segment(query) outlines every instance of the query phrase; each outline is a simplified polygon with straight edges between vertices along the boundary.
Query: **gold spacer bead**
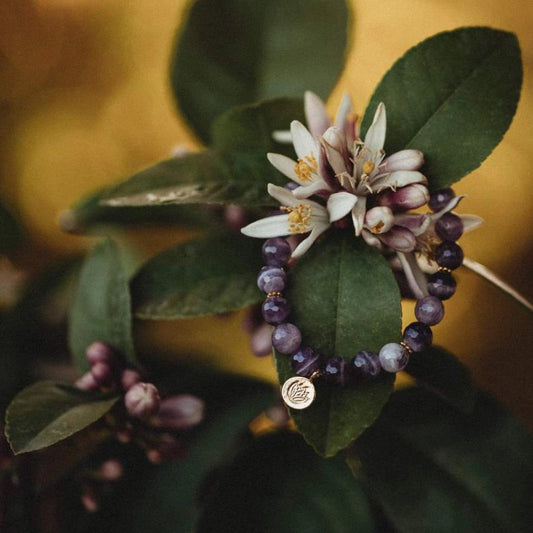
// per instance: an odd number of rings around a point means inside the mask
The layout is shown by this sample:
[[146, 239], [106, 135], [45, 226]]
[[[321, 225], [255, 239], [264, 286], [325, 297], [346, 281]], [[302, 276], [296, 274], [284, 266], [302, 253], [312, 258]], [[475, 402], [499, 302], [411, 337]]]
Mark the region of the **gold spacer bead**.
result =
[[452, 270], [446, 267], [439, 266], [437, 270], [439, 272], [443, 272], [452, 273]]
[[282, 293], [278, 291], [274, 291], [276, 292], [271, 292], [267, 293], [266, 297], [268, 298], [275, 297], [282, 297]]
[[413, 349], [408, 345], [404, 342], [400, 342], [400, 345], [404, 347], [408, 352], [410, 356], [414, 353]]

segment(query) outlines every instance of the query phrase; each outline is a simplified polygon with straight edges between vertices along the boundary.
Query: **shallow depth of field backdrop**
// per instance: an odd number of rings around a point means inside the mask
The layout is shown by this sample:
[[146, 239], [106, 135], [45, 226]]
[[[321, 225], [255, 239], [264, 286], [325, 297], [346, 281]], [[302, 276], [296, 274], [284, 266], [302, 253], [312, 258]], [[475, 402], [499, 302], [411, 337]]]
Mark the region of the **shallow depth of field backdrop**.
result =
[[[175, 145], [199, 145], [176, 114], [167, 80], [168, 64], [176, 26], [188, 4], [187, 0], [1, 0], [0, 13], [0, 193], [23, 221], [32, 239], [31, 250], [20, 259], [21, 264], [36, 270], [59, 257], [89, 244], [91, 239], [63, 234], [57, 225], [58, 214], [83, 194], [126, 177], [141, 168], [169, 155]], [[394, 60], [417, 42], [440, 31], [468, 25], [488, 25], [517, 33], [523, 51], [524, 77], [521, 100], [514, 120], [505, 138], [486, 162], [456, 187], [457, 192], [469, 194], [461, 211], [478, 214], [486, 220], [483, 227], [461, 240], [467, 255], [489, 266], [533, 300], [532, 264], [533, 260], [533, 32], [533, 7], [528, 0], [389, 0], [385, 2], [362, 0], [352, 2], [355, 12], [354, 34], [346, 69], [330, 99], [328, 108], [334, 111], [343, 91], [352, 93], [357, 110], [362, 113], [375, 85]], [[493, 288], [463, 270], [458, 275], [461, 287], [448, 309], [446, 322], [435, 329], [435, 341], [459, 356], [471, 368], [478, 383], [494, 394], [533, 429], [533, 396], [531, 392], [533, 329], [530, 315]], [[143, 337], [175, 353], [184, 346], [204, 354], [217, 353], [216, 365], [257, 376], [274, 378], [272, 360], [252, 357], [238, 317], [197, 319], [178, 325], [172, 322], [144, 325]], [[150, 254], [170, 243], [170, 239], [187, 237], [167, 231], [137, 231], [131, 237]], [[406, 305], [405, 323], [410, 322], [412, 305]]]

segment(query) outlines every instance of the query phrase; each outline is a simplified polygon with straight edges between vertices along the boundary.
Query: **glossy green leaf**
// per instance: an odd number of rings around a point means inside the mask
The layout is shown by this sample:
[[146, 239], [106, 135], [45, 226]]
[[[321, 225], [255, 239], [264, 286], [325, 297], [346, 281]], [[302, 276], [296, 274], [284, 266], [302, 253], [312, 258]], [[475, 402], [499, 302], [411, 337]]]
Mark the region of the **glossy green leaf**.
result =
[[412, 533], [454, 532], [460, 533], [528, 531], [533, 521], [533, 508], [530, 503], [533, 492], [533, 439], [509, 413], [492, 398], [481, 393], [471, 416], [464, 415], [449, 407], [434, 396], [418, 389], [409, 389], [393, 395], [380, 420], [356, 442], [352, 464], [356, 475], [363, 479], [372, 494], [399, 532]]
[[[312, 248], [296, 265], [290, 275], [288, 297], [292, 305], [291, 320], [302, 330], [303, 344], [311, 346], [325, 358], [336, 356], [351, 358], [362, 349], [378, 351], [384, 344], [400, 340], [401, 328], [401, 311], [399, 290], [387, 261], [378, 253], [348, 232], [332, 234]], [[392, 391], [394, 375], [385, 373], [376, 380], [353, 387], [339, 387], [318, 383], [316, 400], [309, 408], [291, 413], [299, 429], [307, 441], [322, 455], [331, 456], [347, 446], [363, 432], [377, 417]], [[275, 354], [280, 384], [293, 375], [288, 356]]]
[[305, 90], [312, 90], [324, 98], [328, 96], [343, 68], [348, 34], [351, 24], [351, 15], [344, 0], [303, 0], [258, 2], [254, 0], [197, 0], [192, 6], [179, 36], [171, 69], [172, 86], [179, 107], [200, 138], [206, 142], [209, 138], [210, 126], [214, 118], [233, 107], [264, 99], [285, 96], [302, 97]]
[[84, 371], [89, 367], [85, 354], [87, 347], [96, 340], [109, 344], [131, 363], [135, 364], [135, 356], [132, 335], [132, 320], [129, 287], [125, 269], [117, 246], [111, 239], [106, 239], [93, 248], [86, 258], [82, 267], [69, 322], [69, 343], [77, 368]]
[[0, 254], [5, 254], [13, 250], [17, 246], [21, 239], [22, 235], [22, 231], [17, 221], [11, 213], [4, 206], [0, 204]]
[[484, 27], [467, 27], [435, 35], [412, 48], [391, 67], [376, 89], [365, 113], [362, 128], [366, 132], [379, 102], [384, 102], [387, 110], [387, 134], [385, 148], [388, 154], [406, 148], [418, 149], [424, 153], [426, 162], [424, 171], [433, 190], [449, 186], [477, 168], [498, 144], [511, 123], [519, 98], [522, 79], [522, 69], [519, 45], [515, 34]]
[[261, 265], [261, 241], [234, 234], [220, 234], [178, 245], [161, 253], [150, 260], [141, 268], [130, 284], [134, 312], [139, 318], [158, 319], [173, 319], [216, 314], [233, 311], [261, 301], [262, 296], [256, 285], [256, 277]]
[[83, 391], [76, 388], [46, 381], [36, 383], [17, 394], [8, 408], [6, 414], [6, 435], [15, 454], [25, 453], [38, 450], [52, 445], [74, 434], [96, 421], [109, 411], [118, 399], [118, 395], [103, 395], [99, 393]]
[[416, 353], [411, 356], [406, 372], [415, 377], [418, 383], [458, 409], [467, 413], [471, 412], [474, 407], [476, 397], [476, 393], [469, 370], [452, 354], [441, 348], [433, 346], [421, 353]]
[[197, 531], [203, 533], [218, 531], [270, 531], [280, 533], [292, 533], [298, 531], [329, 531], [337, 533], [360, 531], [371, 533], [375, 530], [368, 501], [360, 485], [351, 475], [342, 459], [321, 459], [303, 441], [300, 436], [293, 433], [275, 433], [255, 440], [228, 466], [210, 491], [203, 508]]

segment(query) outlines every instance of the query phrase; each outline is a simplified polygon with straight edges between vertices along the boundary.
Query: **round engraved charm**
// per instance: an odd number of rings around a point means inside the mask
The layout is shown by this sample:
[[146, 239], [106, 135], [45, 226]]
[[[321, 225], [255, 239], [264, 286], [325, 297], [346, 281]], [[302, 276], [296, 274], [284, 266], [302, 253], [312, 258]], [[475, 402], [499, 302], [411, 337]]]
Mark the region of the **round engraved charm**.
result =
[[281, 391], [282, 397], [285, 403], [291, 408], [300, 410], [309, 407], [315, 399], [315, 388], [312, 382], [308, 378], [297, 376], [290, 378], [284, 382]]

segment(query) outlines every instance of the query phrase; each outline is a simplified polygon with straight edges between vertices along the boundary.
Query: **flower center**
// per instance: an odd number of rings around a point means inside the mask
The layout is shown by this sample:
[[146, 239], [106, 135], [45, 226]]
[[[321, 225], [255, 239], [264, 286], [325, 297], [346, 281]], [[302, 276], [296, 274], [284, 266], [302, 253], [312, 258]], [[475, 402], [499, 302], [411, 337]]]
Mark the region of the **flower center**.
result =
[[311, 209], [310, 205], [304, 204], [300, 204], [295, 207], [290, 207], [282, 206], [281, 210], [288, 212], [289, 228], [289, 233], [305, 233], [310, 231], [309, 220], [311, 216]]
[[368, 175], [373, 171], [375, 167], [375, 163], [371, 161], [365, 161], [362, 166], [362, 169], [363, 173]]
[[312, 173], [317, 171], [318, 165], [315, 157], [313, 152], [312, 152], [303, 159], [299, 158], [298, 161], [295, 165], [294, 170], [296, 174], [301, 181], [308, 181], [312, 179]]

